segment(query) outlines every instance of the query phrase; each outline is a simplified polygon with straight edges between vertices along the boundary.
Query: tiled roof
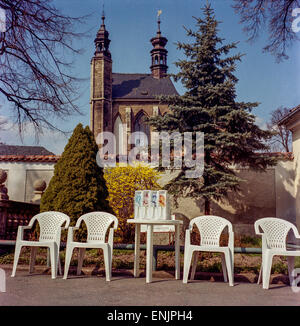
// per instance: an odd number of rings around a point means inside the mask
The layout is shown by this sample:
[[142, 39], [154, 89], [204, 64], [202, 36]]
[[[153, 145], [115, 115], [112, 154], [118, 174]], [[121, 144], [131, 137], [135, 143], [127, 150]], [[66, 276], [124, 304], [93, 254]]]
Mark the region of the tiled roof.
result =
[[53, 156], [54, 154], [43, 147], [41, 146], [24, 146], [12, 145], [0, 144], [0, 155], [5, 155], [26, 156], [31, 155], [35, 156], [40, 155], [51, 155]]
[[115, 99], [119, 98], [126, 99], [153, 99], [160, 95], [179, 95], [175, 88], [169, 76], [159, 79], [153, 78], [151, 74], [133, 74], [113, 73], [112, 76], [113, 80], [112, 93], [112, 98]]
[[46, 163], [51, 162], [55, 163], [59, 160], [60, 156], [54, 155], [0, 155], [0, 162], [42, 162]]
[[278, 125], [280, 125], [285, 124], [299, 112], [300, 112], [300, 105], [299, 105], [295, 107], [290, 110], [288, 114], [281, 119], [278, 123]]

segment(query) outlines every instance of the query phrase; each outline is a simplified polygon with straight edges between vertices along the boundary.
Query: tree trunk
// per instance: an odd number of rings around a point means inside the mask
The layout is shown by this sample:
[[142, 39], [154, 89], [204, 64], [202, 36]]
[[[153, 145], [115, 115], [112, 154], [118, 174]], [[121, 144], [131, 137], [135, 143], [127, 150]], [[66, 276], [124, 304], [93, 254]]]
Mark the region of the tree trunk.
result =
[[205, 215], [210, 215], [211, 208], [210, 207], [210, 200], [206, 198], [205, 199]]

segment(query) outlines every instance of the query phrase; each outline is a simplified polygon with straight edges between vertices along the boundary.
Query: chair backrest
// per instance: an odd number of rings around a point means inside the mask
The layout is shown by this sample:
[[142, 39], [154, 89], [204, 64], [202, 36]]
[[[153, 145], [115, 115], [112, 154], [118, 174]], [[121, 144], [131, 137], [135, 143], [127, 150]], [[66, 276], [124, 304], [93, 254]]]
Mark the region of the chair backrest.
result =
[[268, 217], [257, 220], [254, 225], [256, 234], [263, 234], [259, 231], [259, 227], [261, 228], [265, 237], [268, 248], [273, 249], [281, 249], [286, 250], [286, 240], [288, 232], [292, 229], [297, 233], [296, 227], [291, 223], [285, 220], [279, 218], [271, 217]]
[[82, 220], [84, 221], [87, 227], [87, 242], [91, 243], [92, 242], [105, 242], [105, 237], [108, 229], [113, 222], [114, 224], [114, 229], [117, 229], [118, 225], [118, 221], [117, 217], [109, 213], [105, 212], [91, 212], [83, 215], [77, 220], [76, 227], [79, 227]]
[[66, 227], [68, 227], [70, 220], [69, 216], [63, 213], [54, 211], [48, 211], [50, 212], [45, 212], [35, 215], [33, 219], [35, 219], [38, 221], [40, 228], [40, 234], [39, 241], [43, 242], [50, 241], [60, 241], [61, 229], [62, 225], [66, 222]]
[[232, 232], [232, 226], [231, 222], [222, 217], [209, 215], [197, 217], [190, 221], [190, 229], [192, 229], [194, 224], [196, 225], [200, 233], [201, 242], [200, 243], [201, 246], [207, 246], [220, 247], [220, 237], [222, 233], [226, 226], [228, 226], [229, 231]]

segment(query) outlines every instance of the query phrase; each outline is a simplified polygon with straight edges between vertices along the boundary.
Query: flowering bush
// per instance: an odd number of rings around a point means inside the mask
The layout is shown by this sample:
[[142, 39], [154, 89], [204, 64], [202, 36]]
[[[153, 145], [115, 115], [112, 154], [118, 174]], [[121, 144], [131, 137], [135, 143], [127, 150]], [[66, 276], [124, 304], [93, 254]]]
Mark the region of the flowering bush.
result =
[[134, 196], [136, 190], [157, 190], [161, 188], [157, 182], [160, 173], [148, 166], [139, 164], [135, 166], [125, 165], [127, 166], [118, 165], [112, 168], [105, 168], [104, 175], [109, 194], [108, 200], [111, 208], [112, 208], [119, 221], [119, 225], [117, 233], [118, 238], [117, 241], [127, 243], [134, 241], [134, 226], [127, 223], [127, 219], [133, 218], [134, 212]]

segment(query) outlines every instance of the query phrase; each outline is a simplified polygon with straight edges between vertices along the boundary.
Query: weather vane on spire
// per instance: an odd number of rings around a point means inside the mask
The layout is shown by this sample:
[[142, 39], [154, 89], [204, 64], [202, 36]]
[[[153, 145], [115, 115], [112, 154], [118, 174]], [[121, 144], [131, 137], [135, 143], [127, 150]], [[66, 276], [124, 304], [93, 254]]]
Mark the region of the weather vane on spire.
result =
[[158, 10], [157, 16], [158, 18], [158, 32], [160, 32], [160, 22], [161, 24], [160, 17], [161, 13], [162, 15], [162, 10]]

